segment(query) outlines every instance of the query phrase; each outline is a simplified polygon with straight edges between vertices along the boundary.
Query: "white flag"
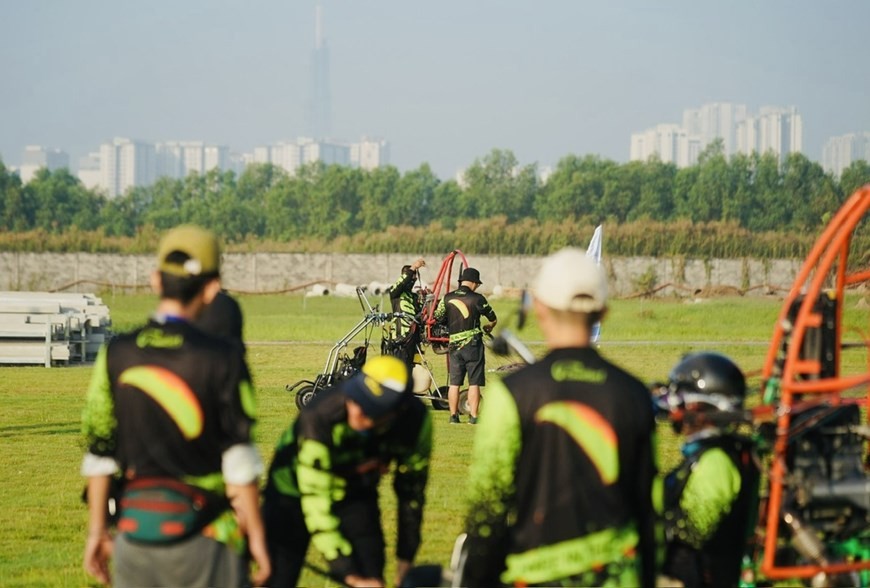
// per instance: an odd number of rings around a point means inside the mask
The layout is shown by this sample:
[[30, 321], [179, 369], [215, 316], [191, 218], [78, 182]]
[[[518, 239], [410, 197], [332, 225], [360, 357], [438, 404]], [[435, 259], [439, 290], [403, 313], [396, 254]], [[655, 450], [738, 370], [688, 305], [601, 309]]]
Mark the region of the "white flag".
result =
[[[586, 256], [594, 259], [596, 263], [599, 267], [601, 262], [602, 242], [602, 225], [598, 225], [595, 230], [586, 251]], [[600, 335], [601, 322], [598, 322], [593, 325], [591, 336], [592, 343], [597, 343]]]

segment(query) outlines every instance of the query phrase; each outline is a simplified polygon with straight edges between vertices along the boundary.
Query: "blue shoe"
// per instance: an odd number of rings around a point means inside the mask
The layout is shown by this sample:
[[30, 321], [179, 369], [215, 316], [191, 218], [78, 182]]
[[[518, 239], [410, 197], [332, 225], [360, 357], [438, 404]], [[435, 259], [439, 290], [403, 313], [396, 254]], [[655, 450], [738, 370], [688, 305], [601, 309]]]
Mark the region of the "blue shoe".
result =
[[459, 418], [458, 414], [452, 414], [450, 417], [450, 421], [449, 419], [450, 424], [458, 424], [461, 422]]
[[472, 425], [476, 425], [478, 421], [478, 417], [470, 416], [468, 422], [468, 423]]

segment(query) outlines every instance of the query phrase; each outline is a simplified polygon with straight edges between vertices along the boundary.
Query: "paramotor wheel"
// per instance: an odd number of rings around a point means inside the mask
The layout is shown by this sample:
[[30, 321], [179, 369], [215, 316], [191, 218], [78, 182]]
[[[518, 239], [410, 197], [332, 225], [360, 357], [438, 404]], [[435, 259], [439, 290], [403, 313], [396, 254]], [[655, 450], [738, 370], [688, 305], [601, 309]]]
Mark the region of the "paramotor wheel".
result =
[[313, 385], [306, 385], [298, 390], [296, 394], [295, 401], [297, 408], [301, 410], [311, 402], [315, 395], [315, 390]]
[[449, 410], [449, 404], [447, 399], [448, 395], [447, 393], [448, 389], [448, 386], [444, 386], [439, 386], [436, 390], [432, 392], [432, 396], [436, 396], [443, 399], [443, 400], [432, 398], [431, 403], [435, 410]]
[[468, 389], [464, 389], [460, 391], [459, 396], [458, 410], [460, 414], [465, 415], [471, 414], [470, 408], [468, 400]]

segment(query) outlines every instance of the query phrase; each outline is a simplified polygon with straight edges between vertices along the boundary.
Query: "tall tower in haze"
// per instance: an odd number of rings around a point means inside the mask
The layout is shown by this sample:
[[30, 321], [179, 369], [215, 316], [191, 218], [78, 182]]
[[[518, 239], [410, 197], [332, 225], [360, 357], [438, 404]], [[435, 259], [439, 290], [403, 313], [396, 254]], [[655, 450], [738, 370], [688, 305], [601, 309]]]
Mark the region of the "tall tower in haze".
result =
[[327, 44], [323, 33], [322, 16], [322, 8], [319, 0], [315, 8], [315, 45], [312, 53], [311, 68], [311, 89], [309, 119], [309, 127], [313, 140], [321, 140], [330, 136], [332, 132], [331, 96], [329, 78], [329, 56]]

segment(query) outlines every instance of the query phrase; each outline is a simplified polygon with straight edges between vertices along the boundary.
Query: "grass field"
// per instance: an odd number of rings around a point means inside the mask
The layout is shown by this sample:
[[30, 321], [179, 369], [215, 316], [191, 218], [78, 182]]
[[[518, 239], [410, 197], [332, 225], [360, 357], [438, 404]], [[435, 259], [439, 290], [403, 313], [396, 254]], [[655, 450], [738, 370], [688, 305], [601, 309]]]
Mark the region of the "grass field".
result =
[[[79, 420], [91, 367], [46, 368], [40, 367], [0, 367], [0, 437], [3, 441], [0, 463], [0, 586], [93, 586], [80, 566], [85, 536], [86, 510], [79, 497], [84, 483], [78, 472], [83, 449], [80, 442]], [[780, 299], [731, 298], [692, 303], [680, 301], [613, 301], [602, 330], [601, 353], [649, 382], [665, 378], [670, 367], [687, 351], [712, 348], [730, 355], [750, 376], [750, 390], [758, 390], [758, 375], [781, 303]], [[321, 372], [329, 348], [362, 317], [357, 300], [331, 297], [305, 298], [298, 296], [251, 296], [242, 298], [249, 361], [258, 393], [259, 423], [255, 437], [265, 459], [270, 459], [274, 442], [297, 413], [293, 400], [284, 389], [285, 385]], [[435, 415], [435, 446], [419, 562], [447, 564], [455, 536], [462, 531], [463, 494], [474, 427], [448, 425], [446, 411]], [[104, 296], [117, 332], [140, 324], [156, 303], [152, 296]], [[663, 469], [675, 464], [678, 446], [668, 427], [661, 426], [660, 443]], [[390, 490], [383, 493], [387, 540], [394, 540], [393, 503]], [[493, 300], [502, 324], [511, 325], [514, 301]], [[541, 336], [533, 322], [520, 334], [539, 353]], [[444, 378], [444, 357], [428, 354], [437, 378]], [[330, 585], [323, 579], [307, 571], [301, 580], [306, 586]], [[844, 356], [844, 364], [866, 365], [866, 357], [858, 352], [855, 358]], [[489, 368], [505, 364], [512, 360], [488, 356]], [[388, 551], [388, 578], [392, 577], [392, 550]], [[310, 562], [321, 563], [311, 550]]]

